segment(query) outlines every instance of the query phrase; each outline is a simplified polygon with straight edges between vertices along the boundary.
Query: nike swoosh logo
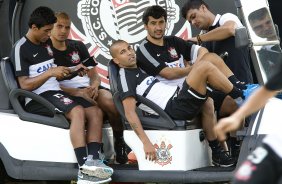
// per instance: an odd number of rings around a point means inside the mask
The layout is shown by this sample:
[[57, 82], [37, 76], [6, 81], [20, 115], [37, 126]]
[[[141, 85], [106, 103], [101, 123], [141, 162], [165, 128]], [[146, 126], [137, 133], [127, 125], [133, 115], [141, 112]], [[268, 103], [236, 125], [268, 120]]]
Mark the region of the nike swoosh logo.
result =
[[139, 77], [139, 74], [137, 74], [136, 77]]
[[35, 57], [39, 54], [37, 53], [32, 55], [34, 56], [32, 57]]

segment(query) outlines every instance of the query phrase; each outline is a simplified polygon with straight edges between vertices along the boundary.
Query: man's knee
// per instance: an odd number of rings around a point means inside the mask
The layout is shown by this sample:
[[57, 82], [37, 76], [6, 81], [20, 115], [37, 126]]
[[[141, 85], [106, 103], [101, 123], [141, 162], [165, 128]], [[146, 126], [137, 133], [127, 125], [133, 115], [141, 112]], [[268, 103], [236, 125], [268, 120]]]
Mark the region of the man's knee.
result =
[[207, 75], [206, 76], [216, 68], [214, 64], [211, 62], [206, 61], [208, 60], [203, 60], [203, 58], [201, 62], [195, 62], [197, 63], [193, 65], [193, 70], [197, 72], [196, 73], [201, 75], [203, 76]]
[[213, 116], [214, 112], [214, 103], [213, 99], [209, 98], [208, 98], [206, 102], [204, 104], [202, 108], [203, 115], [204, 114], [209, 115], [207, 114], [211, 115], [212, 114]]
[[226, 96], [220, 108], [219, 112], [219, 116], [220, 118], [228, 116], [235, 112], [238, 108], [238, 106], [235, 101], [234, 99], [229, 96]]
[[84, 114], [85, 116], [84, 108], [80, 105], [78, 105], [73, 108], [67, 113], [66, 112], [66, 117], [71, 120], [74, 118], [79, 117], [83, 118], [85, 117]]

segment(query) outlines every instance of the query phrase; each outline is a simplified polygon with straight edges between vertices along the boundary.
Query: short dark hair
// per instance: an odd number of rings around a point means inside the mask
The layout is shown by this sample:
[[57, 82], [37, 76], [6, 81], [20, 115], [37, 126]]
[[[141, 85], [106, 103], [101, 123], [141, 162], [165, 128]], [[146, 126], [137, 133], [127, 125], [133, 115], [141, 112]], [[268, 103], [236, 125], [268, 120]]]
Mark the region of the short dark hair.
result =
[[250, 13], [248, 17], [249, 22], [257, 20], [261, 20], [266, 17], [267, 14], [268, 16], [268, 12], [266, 8], [264, 7], [262, 8], [261, 8], [257, 10], [254, 10], [256, 11]]
[[207, 8], [208, 10], [209, 8], [209, 7], [207, 3], [202, 0], [187, 0], [185, 4], [183, 6], [181, 10], [182, 17], [185, 19], [186, 19], [187, 12], [191, 9], [199, 9], [201, 5], [205, 5]]
[[151, 16], [156, 19], [158, 19], [162, 17], [164, 17], [166, 23], [167, 19], [167, 14], [166, 10], [162, 8], [163, 7], [157, 5], [153, 5], [153, 6], [147, 8], [143, 14], [142, 20], [145, 25], [147, 25], [149, 20], [149, 16]]
[[31, 28], [34, 23], [38, 29], [45, 26], [48, 25], [56, 23], [57, 18], [55, 17], [54, 12], [53, 10], [47, 7], [41, 6], [37, 8], [31, 13], [28, 23], [29, 28]]

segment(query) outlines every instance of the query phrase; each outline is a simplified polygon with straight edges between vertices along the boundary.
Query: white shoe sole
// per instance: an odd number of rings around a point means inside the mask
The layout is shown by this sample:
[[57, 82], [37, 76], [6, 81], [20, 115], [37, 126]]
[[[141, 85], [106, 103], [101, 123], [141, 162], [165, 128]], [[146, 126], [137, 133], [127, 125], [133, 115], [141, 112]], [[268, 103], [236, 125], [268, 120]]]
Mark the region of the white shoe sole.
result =
[[104, 179], [109, 178], [110, 178], [113, 173], [113, 169], [109, 168], [105, 168], [93, 166], [88, 166], [84, 165], [80, 167], [81, 172], [90, 176], [93, 176]]
[[212, 164], [213, 166], [222, 167], [226, 167], [224, 168], [234, 166], [234, 163], [226, 165], [219, 164], [213, 161], [212, 160]]
[[99, 184], [106, 183], [111, 181], [111, 178], [107, 178], [109, 179], [106, 179], [102, 181], [97, 181], [93, 182], [95, 181], [80, 180], [77, 181], [77, 184]]

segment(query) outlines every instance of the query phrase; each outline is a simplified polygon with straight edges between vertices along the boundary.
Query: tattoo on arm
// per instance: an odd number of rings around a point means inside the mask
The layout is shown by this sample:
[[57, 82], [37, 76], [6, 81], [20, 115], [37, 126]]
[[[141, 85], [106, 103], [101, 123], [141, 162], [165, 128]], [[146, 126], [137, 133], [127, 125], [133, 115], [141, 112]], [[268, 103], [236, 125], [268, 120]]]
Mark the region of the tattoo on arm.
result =
[[131, 126], [134, 131], [138, 136], [139, 134], [136, 129], [138, 128], [137, 124], [136, 123], [132, 123]]

